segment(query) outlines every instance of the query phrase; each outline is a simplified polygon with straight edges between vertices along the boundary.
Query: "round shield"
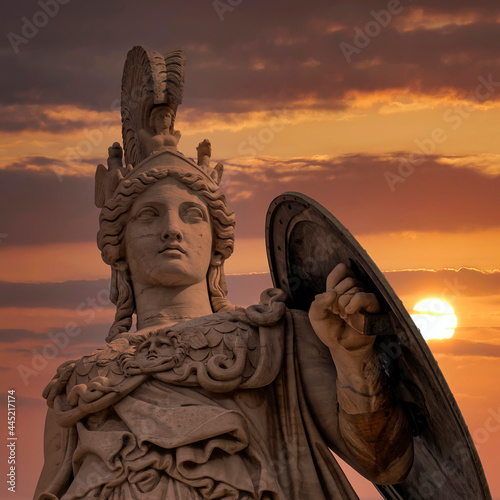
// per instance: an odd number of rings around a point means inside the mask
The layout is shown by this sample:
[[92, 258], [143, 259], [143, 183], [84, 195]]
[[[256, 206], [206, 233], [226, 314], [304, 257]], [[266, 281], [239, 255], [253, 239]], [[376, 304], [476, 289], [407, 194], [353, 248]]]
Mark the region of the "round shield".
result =
[[364, 284], [366, 291], [374, 293], [382, 306], [381, 314], [368, 316], [370, 324], [367, 333], [377, 335], [376, 347], [382, 368], [388, 376], [397, 398], [405, 404], [414, 434], [414, 462], [408, 477], [401, 483], [390, 486], [375, 485], [385, 499], [418, 500], [429, 499], [452, 500], [463, 499], [486, 500], [491, 498], [484, 472], [470, 434], [455, 400], [428, 346], [399, 299], [375, 264], [346, 228], [323, 207], [310, 198], [298, 193], [285, 193], [271, 202], [266, 221], [266, 246], [274, 286], [283, 289], [289, 296], [289, 307], [307, 311], [316, 295], [325, 291], [327, 276], [338, 263], [345, 263]]

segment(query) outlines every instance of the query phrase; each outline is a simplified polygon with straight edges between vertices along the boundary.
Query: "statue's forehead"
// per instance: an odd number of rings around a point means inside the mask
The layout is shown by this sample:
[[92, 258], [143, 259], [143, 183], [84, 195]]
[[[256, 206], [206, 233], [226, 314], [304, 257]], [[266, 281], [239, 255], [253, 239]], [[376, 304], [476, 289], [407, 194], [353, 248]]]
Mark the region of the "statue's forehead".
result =
[[149, 187], [137, 197], [134, 204], [138, 204], [150, 201], [162, 202], [169, 205], [174, 205], [186, 202], [200, 203], [206, 206], [205, 201], [188, 186], [172, 176], [168, 176], [159, 180], [154, 184]]
[[143, 346], [158, 342], [165, 343], [169, 343], [171, 340], [171, 336], [167, 334], [163, 333], [161, 334], [154, 334], [150, 336], [139, 345]]

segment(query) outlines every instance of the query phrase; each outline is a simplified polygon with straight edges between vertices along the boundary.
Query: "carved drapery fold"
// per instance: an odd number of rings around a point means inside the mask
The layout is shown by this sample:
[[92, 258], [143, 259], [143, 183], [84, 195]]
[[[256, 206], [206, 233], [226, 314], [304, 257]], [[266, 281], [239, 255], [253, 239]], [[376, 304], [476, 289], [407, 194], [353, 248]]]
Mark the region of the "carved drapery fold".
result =
[[[72, 468], [42, 482], [39, 499], [73, 500], [94, 495], [100, 498], [195, 499], [239, 498], [287, 500], [308, 498], [345, 500], [357, 498], [316, 426], [314, 414], [310, 411], [300, 374], [301, 369], [297, 352], [301, 335], [309, 336], [312, 332], [306, 316], [285, 310], [282, 295], [270, 292], [263, 297], [263, 303], [243, 312], [224, 312], [201, 318], [139, 338], [124, 334], [118, 343], [66, 366], [59, 374], [68, 380], [64, 391], [52, 398], [55, 407], [51, 414], [58, 422], [55, 428], [64, 435], [76, 434], [77, 439], [67, 445], [66, 456], [72, 456]], [[140, 367], [133, 358], [142, 344], [155, 336], [165, 337], [174, 335], [187, 345], [185, 357], [180, 357], [180, 364], [163, 371], [127, 375], [121, 368], [131, 364]], [[229, 384], [227, 390], [212, 391], [203, 387], [204, 379], [200, 379], [196, 370], [189, 372], [193, 379], [179, 377], [185, 363], [208, 363], [209, 357], [222, 356], [215, 349], [225, 349], [229, 371], [238, 361], [240, 341], [258, 353], [253, 364], [245, 357], [246, 372], [239, 376], [239, 388], [229, 386], [235, 381], [232, 377], [219, 377], [220, 384]], [[167, 342], [163, 355], [170, 360], [179, 343]], [[194, 331], [209, 328], [203, 335], [207, 346]], [[331, 389], [329, 398], [335, 406], [335, 384]], [[337, 425], [333, 433], [342, 444]], [[214, 331], [221, 335], [220, 344], [214, 345], [217, 339]], [[207, 369], [206, 374], [211, 377], [218, 372]], [[334, 378], [334, 367], [330, 359], [330, 373]], [[208, 357], [199, 359], [204, 348]], [[73, 371], [69, 377], [64, 369]]]

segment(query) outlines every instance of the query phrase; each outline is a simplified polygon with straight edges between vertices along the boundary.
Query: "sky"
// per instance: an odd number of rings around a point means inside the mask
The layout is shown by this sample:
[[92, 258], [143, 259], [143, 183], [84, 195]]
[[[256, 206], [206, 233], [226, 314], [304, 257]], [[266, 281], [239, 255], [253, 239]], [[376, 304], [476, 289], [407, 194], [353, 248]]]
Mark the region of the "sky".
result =
[[[30, 498], [42, 463], [42, 443], [45, 403], [40, 394], [61, 363], [88, 352], [103, 343], [113, 312], [107, 297], [110, 276], [95, 244], [98, 214], [93, 202], [93, 178], [96, 165], [106, 161], [108, 146], [122, 139], [119, 106], [121, 75], [126, 54], [136, 44], [161, 52], [182, 48], [187, 56], [185, 96], [175, 124], [183, 134], [178, 148], [188, 156], [196, 156], [196, 145], [206, 137], [213, 143], [213, 159], [226, 165], [222, 184], [237, 219], [235, 255], [225, 264], [232, 301], [246, 306], [257, 301], [260, 291], [270, 285], [264, 240], [264, 220], [269, 203], [282, 192], [299, 191], [317, 200], [348, 228], [375, 261], [410, 312], [419, 300], [432, 297], [445, 299], [454, 309], [459, 322], [453, 339], [428, 342], [461, 409], [477, 447], [494, 498], [500, 498], [500, 476], [495, 473], [500, 437], [500, 389], [498, 383], [500, 351], [500, 143], [497, 139], [500, 120], [500, 5], [495, 0], [370, 0], [330, 1], [266, 0], [181, 1], [7, 0], [1, 6], [0, 179], [0, 339], [2, 408], [7, 404], [6, 390], [16, 390], [19, 469], [17, 499]], [[354, 477], [353, 483], [362, 499], [380, 498], [369, 485]]]

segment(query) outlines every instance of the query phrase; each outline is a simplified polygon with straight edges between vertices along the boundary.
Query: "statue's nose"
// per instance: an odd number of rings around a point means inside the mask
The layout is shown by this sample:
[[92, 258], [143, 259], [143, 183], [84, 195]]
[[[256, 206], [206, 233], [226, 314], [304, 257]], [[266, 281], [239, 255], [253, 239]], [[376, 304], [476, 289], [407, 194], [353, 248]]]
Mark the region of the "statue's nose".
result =
[[170, 228], [165, 228], [162, 233], [162, 239], [166, 241], [167, 240], [171, 239], [179, 241], [183, 240], [182, 239], [182, 234], [179, 228], [175, 227], [168, 227]]
[[181, 226], [182, 222], [180, 217], [176, 210], [168, 210], [163, 216], [161, 223], [161, 239], [164, 241], [172, 240], [175, 241], [182, 241], [182, 235]]
[[166, 241], [170, 239], [180, 241], [182, 240], [182, 233], [179, 222], [176, 218], [170, 215], [167, 215], [164, 220], [163, 227], [161, 235], [162, 240]]

